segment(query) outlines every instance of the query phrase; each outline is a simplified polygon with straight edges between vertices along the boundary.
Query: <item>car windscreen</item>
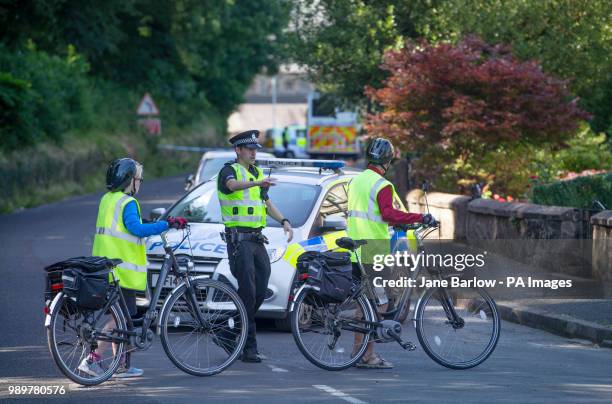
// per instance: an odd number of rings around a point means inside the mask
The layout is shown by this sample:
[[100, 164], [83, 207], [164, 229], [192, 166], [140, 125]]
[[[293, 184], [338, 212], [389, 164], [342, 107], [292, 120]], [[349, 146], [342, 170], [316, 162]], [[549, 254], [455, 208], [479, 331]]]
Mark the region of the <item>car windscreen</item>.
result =
[[199, 175], [199, 181], [203, 182], [207, 181], [219, 173], [224, 164], [231, 161], [233, 163], [234, 159], [227, 157], [222, 157], [218, 158], [207, 159], [201, 169]]
[[[295, 228], [303, 225], [312, 211], [320, 191], [319, 186], [279, 182], [268, 191], [270, 198], [283, 215], [288, 218]], [[185, 217], [189, 222], [206, 223], [222, 223], [219, 203], [217, 193], [216, 184], [206, 184], [195, 189], [170, 209], [166, 216], [176, 216]], [[271, 227], [282, 227], [279, 223], [268, 216], [267, 225]]]

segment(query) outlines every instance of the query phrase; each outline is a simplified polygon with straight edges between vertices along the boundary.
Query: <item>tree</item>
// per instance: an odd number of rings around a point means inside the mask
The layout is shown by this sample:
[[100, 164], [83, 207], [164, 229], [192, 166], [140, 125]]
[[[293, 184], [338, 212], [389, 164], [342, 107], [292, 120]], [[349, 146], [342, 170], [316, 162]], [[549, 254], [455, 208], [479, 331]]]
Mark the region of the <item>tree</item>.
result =
[[289, 4], [286, 0], [224, 1], [181, 0], [172, 2], [175, 8], [172, 18], [171, 34], [176, 44], [181, 62], [215, 108], [224, 114], [229, 114], [242, 100], [244, 94], [255, 75], [264, 69], [270, 72], [275, 72], [279, 61], [278, 50], [289, 16]]
[[425, 13], [428, 3], [435, 4], [439, 1], [415, 0], [408, 1], [388, 0], [372, 1], [356, 0], [323, 0], [314, 2], [306, 0], [295, 1], [290, 27], [287, 55], [296, 62], [307, 67], [313, 80], [322, 91], [334, 94], [339, 98], [351, 104], [362, 105], [368, 101], [363, 92], [366, 85], [379, 86], [387, 75], [379, 67], [385, 50], [401, 47], [405, 38], [414, 38], [418, 35], [416, 25]]
[[255, 75], [263, 70], [272, 72], [277, 68], [279, 49], [288, 20], [290, 7], [288, 0], [218, 1], [212, 0], [110, 0], [102, 2], [90, 0], [22, 0], [7, 0], [0, 4], [0, 42], [8, 51], [18, 53], [28, 46], [51, 55], [69, 56], [70, 49], [83, 56], [90, 67], [90, 74], [97, 79], [118, 84], [120, 88], [139, 94], [145, 91], [152, 92], [165, 111], [173, 111], [164, 119], [171, 119], [180, 124], [185, 124], [199, 116], [198, 111], [214, 109], [222, 115], [228, 115], [242, 100], [243, 95]]
[[27, 41], [33, 41], [38, 48], [51, 54], [66, 54], [68, 45], [74, 46], [77, 52], [85, 56], [95, 69], [100, 64], [104, 63], [106, 59], [117, 55], [120, 50], [120, 44], [127, 39], [121, 25], [122, 19], [136, 14], [135, 6], [143, 0], [106, 0], [102, 2], [91, 0], [6, 0], [0, 6], [0, 37], [5, 44], [12, 47], [20, 47]]
[[545, 74], [536, 62], [519, 62], [512, 54], [510, 48], [499, 45], [491, 46], [476, 37], [470, 37], [454, 45], [446, 43], [435, 45], [424, 42], [408, 42], [402, 50], [386, 52], [382, 68], [391, 74], [380, 89], [368, 87], [365, 92], [372, 100], [382, 106], [384, 111], [367, 116], [365, 127], [370, 135], [387, 137], [404, 150], [416, 151], [423, 156], [420, 163], [421, 169], [431, 175], [440, 174], [453, 175], [456, 183], [478, 172], [484, 157], [491, 154], [501, 157], [513, 150], [552, 145], [559, 147], [576, 131], [578, 124], [590, 116], [577, 107], [577, 99], [571, 99], [567, 83]]
[[596, 131], [605, 131], [612, 135], [612, 107], [609, 102], [612, 92], [612, 61], [609, 56], [612, 52], [612, 3], [607, 0], [523, 0], [515, 1], [493, 0], [446, 0], [429, 11], [420, 30], [430, 41], [457, 41], [468, 34], [476, 34], [490, 44], [503, 43], [511, 45], [515, 56], [522, 60], [536, 59], [540, 61], [544, 71], [569, 81], [570, 89], [582, 99], [581, 105], [595, 115], [592, 125]]

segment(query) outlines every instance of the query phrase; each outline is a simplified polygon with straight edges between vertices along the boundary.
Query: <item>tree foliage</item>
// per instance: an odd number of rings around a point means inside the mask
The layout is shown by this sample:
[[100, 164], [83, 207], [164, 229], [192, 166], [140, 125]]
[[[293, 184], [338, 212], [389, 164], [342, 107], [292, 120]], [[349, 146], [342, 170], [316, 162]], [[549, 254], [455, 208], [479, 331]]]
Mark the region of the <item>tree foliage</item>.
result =
[[383, 111], [367, 116], [365, 127], [370, 135], [389, 137], [404, 150], [415, 151], [422, 155], [421, 168], [430, 175], [446, 170], [459, 182], [474, 174], [481, 166], [480, 161], [485, 155], [493, 153], [501, 157], [520, 146], [528, 147], [563, 144], [575, 131], [580, 121], [589, 117], [572, 99], [565, 82], [545, 74], [536, 62], [519, 62], [508, 48], [498, 45], [492, 47], [476, 37], [470, 37], [454, 45], [446, 43], [435, 45], [424, 42], [409, 42], [400, 50], [387, 52], [382, 68], [390, 73], [382, 88], [377, 89], [370, 87], [365, 91], [371, 99], [383, 107]]
[[[203, 112], [213, 110], [226, 117], [242, 100], [242, 96], [255, 75], [262, 70], [274, 71], [278, 62], [278, 48], [282, 42], [290, 8], [287, 0], [219, 1], [213, 0], [109, 0], [102, 2], [91, 0], [7, 0], [0, 3], [0, 58], [7, 62], [0, 66], [0, 91], [2, 106], [12, 110], [2, 112], [8, 118], [0, 120], [0, 131], [18, 136], [22, 131], [15, 126], [21, 112], [17, 109], [44, 93], [51, 83], [59, 84], [58, 93], [72, 91], [71, 79], [88, 81], [81, 96], [90, 98], [89, 103], [108, 103], [118, 98], [113, 94], [100, 93], [100, 89], [120, 88], [130, 94], [121, 104], [124, 109], [132, 111], [134, 99], [146, 91], [152, 94], [165, 114], [164, 121], [186, 125], [203, 116]], [[57, 138], [56, 133], [82, 127], [74, 120], [52, 122], [44, 116], [36, 115], [30, 124], [36, 136], [24, 136], [23, 146], [36, 139]], [[75, 74], [67, 69], [61, 70], [59, 60], [69, 64], [76, 58], [83, 61], [86, 71]], [[79, 110], [66, 101], [57, 101], [63, 117]], [[36, 61], [38, 72], [17, 66], [25, 56]], [[44, 101], [50, 103], [62, 98], [51, 98]], [[21, 145], [18, 141], [9, 148], [13, 148]], [[93, 105], [98, 111], [101, 105]]]
[[385, 77], [385, 71], [379, 68], [384, 52], [389, 49], [399, 49], [406, 39], [424, 38], [433, 43], [456, 42], [474, 33], [490, 44], [510, 44], [518, 60], [539, 60], [545, 72], [569, 81], [571, 92], [581, 97], [581, 105], [593, 115], [591, 124], [596, 131], [612, 132], [612, 64], [609, 56], [612, 52], [612, 2], [605, 0], [385, 0], [373, 2], [360, 0], [322, 0], [318, 1], [298, 0], [292, 18], [292, 24], [296, 30], [291, 34], [290, 53], [298, 62], [308, 66], [315, 83], [327, 92], [332, 92], [354, 104], [363, 104], [367, 101], [363, 91], [366, 85], [378, 87]]
[[519, 0], [515, 1], [493, 0], [446, 0], [430, 10], [423, 22], [421, 32], [429, 39], [435, 41], [451, 40], [455, 42], [470, 34], [475, 34], [492, 44], [502, 43], [511, 45], [516, 56], [522, 60], [538, 59], [546, 72], [568, 80], [572, 91], [582, 98], [582, 105], [594, 115], [593, 126], [596, 131], [606, 130], [612, 135], [612, 61], [610, 57], [612, 51], [612, 2], [605, 0]]
[[401, 47], [405, 38], [413, 38], [417, 36], [416, 22], [423, 16], [430, 1], [422, 0], [399, 1], [395, 0], [368, 1], [358, 0], [323, 0], [319, 1], [297, 0], [294, 5], [291, 28], [288, 40], [288, 57], [308, 68], [313, 80], [323, 91], [334, 94], [339, 98], [353, 104], [362, 104], [366, 102], [363, 92], [365, 85], [378, 86], [385, 77], [385, 72], [379, 68], [385, 50]]
[[30, 49], [16, 54], [7, 52], [0, 44], [0, 149], [9, 150], [31, 145], [39, 141], [48, 139], [59, 141], [64, 133], [76, 127], [86, 128], [91, 122], [92, 108], [88, 94], [90, 89], [86, 74], [89, 67], [82, 59], [74, 55], [68, 58], [62, 58]]

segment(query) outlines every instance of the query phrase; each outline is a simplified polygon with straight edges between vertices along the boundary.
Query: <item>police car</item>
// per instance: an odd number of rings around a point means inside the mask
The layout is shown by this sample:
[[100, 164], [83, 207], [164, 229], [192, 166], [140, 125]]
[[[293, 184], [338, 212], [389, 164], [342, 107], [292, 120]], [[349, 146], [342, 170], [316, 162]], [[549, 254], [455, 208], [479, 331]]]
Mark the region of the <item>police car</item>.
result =
[[[277, 179], [276, 185], [269, 188], [269, 197], [291, 223], [294, 230], [294, 239], [287, 244], [286, 237], [280, 224], [268, 216], [267, 225], [263, 232], [270, 242], [266, 246], [271, 263], [271, 274], [264, 302], [256, 317], [275, 319], [279, 328], [289, 329], [288, 309], [292, 293], [297, 257], [305, 251], [325, 251], [336, 247], [335, 240], [346, 235], [347, 197], [347, 183], [360, 172], [356, 170], [343, 170], [344, 163], [337, 161], [288, 159], [259, 159], [256, 164], [264, 170], [264, 174]], [[217, 182], [215, 177], [198, 186], [179, 200], [165, 212], [156, 211], [164, 217], [171, 216], [185, 217], [190, 223], [191, 232], [190, 243], [186, 240], [175, 252], [177, 258], [186, 258], [194, 263], [195, 275], [207, 276], [226, 282], [237, 288], [237, 282], [230, 272], [226, 244], [221, 240], [220, 233], [224, 230], [217, 193]], [[146, 249], [149, 263], [149, 285], [156, 285], [164, 255], [161, 239], [157, 236], [152, 236], [147, 241]], [[172, 230], [166, 234], [170, 242], [178, 243], [182, 238], [182, 231]], [[162, 292], [162, 301], [173, 287], [175, 280], [169, 277]]]
[[[185, 190], [189, 191], [201, 183], [209, 180], [213, 177], [217, 175], [225, 163], [236, 158], [236, 151], [229, 149], [223, 150], [215, 150], [207, 151], [203, 154], [195, 174], [190, 174], [185, 181]], [[274, 157], [272, 154], [264, 152], [258, 152], [258, 158], [270, 158]], [[195, 149], [205, 150], [205, 148], [192, 148]]]

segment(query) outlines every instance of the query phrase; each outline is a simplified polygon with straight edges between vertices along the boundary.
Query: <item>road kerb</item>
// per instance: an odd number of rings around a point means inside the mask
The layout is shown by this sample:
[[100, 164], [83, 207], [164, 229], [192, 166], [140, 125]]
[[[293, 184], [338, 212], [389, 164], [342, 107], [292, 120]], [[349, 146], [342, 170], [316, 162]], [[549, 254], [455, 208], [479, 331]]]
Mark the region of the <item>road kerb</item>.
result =
[[550, 313], [530, 307], [517, 304], [510, 302], [496, 302], [502, 319], [530, 327], [544, 330], [565, 337], [586, 339], [598, 344], [603, 347], [612, 348], [612, 328], [599, 325], [595, 323], [578, 319], [564, 315]]

